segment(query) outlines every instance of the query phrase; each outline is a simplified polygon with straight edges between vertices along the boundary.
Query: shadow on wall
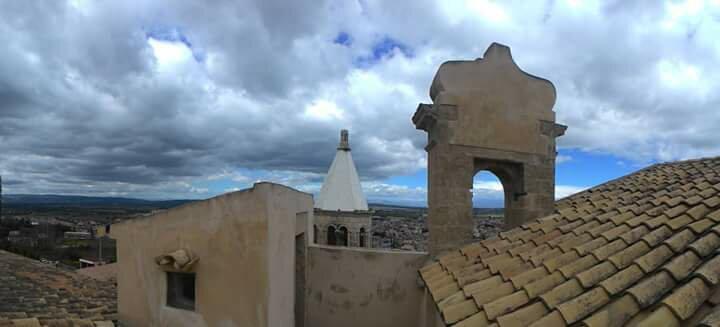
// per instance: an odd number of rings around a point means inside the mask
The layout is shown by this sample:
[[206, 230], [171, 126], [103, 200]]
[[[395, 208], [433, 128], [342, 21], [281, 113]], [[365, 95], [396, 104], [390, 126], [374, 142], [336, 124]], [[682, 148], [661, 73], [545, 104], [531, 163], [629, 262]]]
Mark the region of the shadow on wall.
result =
[[418, 282], [418, 269], [427, 261], [427, 253], [401, 251], [385, 251], [354, 248], [340, 248], [314, 245], [307, 248], [307, 275], [305, 301], [306, 309], [306, 326], [322, 327], [327, 326], [381, 326], [423, 326], [423, 321], [424, 291]]

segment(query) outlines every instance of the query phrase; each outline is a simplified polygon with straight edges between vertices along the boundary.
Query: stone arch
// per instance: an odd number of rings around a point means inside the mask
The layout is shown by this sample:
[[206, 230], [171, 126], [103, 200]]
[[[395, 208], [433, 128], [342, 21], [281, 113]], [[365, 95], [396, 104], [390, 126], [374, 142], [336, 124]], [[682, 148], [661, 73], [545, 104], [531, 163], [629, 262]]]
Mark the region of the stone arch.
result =
[[318, 242], [318, 238], [319, 230], [316, 224], [313, 224], [313, 243], [317, 244]]
[[326, 244], [329, 245], [337, 245], [337, 231], [335, 226], [331, 225], [329, 225], [327, 229], [327, 240]]
[[367, 238], [366, 231], [364, 227], [361, 227], [359, 231], [359, 247], [366, 247]]
[[341, 226], [341, 227], [337, 229], [337, 245], [342, 246], [348, 246], [349, 233], [347, 228], [345, 226]]
[[526, 194], [524, 187], [524, 182], [523, 165], [519, 163], [508, 161], [474, 158], [473, 176], [482, 171], [487, 171], [495, 175], [503, 186], [504, 198], [504, 221], [507, 226], [516, 226], [522, 223], [523, 219], [518, 200]]

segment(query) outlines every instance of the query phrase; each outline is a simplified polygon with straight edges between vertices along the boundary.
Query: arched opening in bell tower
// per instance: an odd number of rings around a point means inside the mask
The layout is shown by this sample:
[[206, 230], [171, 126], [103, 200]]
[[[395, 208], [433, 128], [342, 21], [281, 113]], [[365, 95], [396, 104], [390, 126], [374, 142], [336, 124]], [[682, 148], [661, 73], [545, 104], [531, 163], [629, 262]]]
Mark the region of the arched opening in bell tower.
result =
[[472, 185], [472, 214], [474, 226], [473, 233], [473, 237], [477, 239], [485, 239], [494, 236], [503, 229], [505, 223], [504, 216], [507, 194], [506, 190], [500, 178], [488, 170], [481, 170], [474, 175]]

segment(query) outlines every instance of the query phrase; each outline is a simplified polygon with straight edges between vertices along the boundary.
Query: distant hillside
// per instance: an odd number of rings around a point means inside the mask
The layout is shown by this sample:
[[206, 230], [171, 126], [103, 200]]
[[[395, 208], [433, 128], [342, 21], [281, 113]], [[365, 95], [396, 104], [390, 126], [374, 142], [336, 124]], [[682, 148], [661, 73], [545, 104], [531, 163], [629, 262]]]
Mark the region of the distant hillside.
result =
[[[400, 205], [385, 204], [375, 203], [370, 203], [369, 206], [372, 209], [378, 211], [403, 211], [420, 213], [424, 213], [427, 211], [427, 207], [420, 207]], [[502, 215], [504, 210], [501, 208], [473, 208], [473, 213], [476, 215]]]
[[88, 207], [143, 207], [166, 208], [174, 207], [186, 203], [194, 201], [192, 200], [170, 200], [158, 201], [117, 197], [99, 197], [79, 196], [57, 195], [47, 194], [41, 195], [19, 194], [7, 194], [2, 197], [3, 204], [10, 206], [21, 206], [25, 205], [40, 206], [65, 206]]

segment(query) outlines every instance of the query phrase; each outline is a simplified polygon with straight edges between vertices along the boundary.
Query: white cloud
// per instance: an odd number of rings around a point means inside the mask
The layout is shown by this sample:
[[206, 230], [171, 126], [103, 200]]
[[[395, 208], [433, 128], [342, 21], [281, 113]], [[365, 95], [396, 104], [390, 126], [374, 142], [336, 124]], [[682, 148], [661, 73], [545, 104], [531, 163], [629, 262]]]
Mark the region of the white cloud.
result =
[[572, 156], [566, 155], [557, 155], [556, 158], [556, 164], [559, 164], [570, 161], [572, 160]]
[[[250, 169], [270, 171], [268, 179], [316, 191], [332, 158], [339, 128], [350, 128], [354, 159], [364, 180], [376, 183], [394, 175], [409, 175], [426, 165], [426, 133], [416, 130], [409, 120], [419, 102], [429, 102], [428, 89], [438, 65], [447, 60], [476, 59], [493, 40], [512, 46], [515, 60], [525, 71], [554, 81], [559, 96], [555, 108], [559, 122], [570, 126], [566, 135], [559, 139], [559, 146], [612, 154], [629, 163], [719, 155], [720, 94], [712, 91], [720, 88], [719, 6], [716, 1], [662, 2], [541, 1], [533, 2], [467, 1], [387, 1], [288, 3], [279, 11], [272, 1], [217, 2], [211, 7], [183, 1], [170, 6], [150, 1], [98, 2], [76, 0], [51, 2], [42, 8], [21, 1], [0, 4], [0, 41], [4, 46], [0, 58], [0, 120], [0, 171], [12, 178], [7, 190], [29, 192], [118, 192], [169, 197], [198, 196], [186, 185], [229, 178], [241, 187], [256, 178], [224, 173]], [[369, 192], [418, 196], [418, 190], [375, 185]], [[375, 59], [374, 47], [383, 42], [392, 49]], [[349, 44], [332, 43], [340, 32], [348, 34]], [[497, 193], [499, 186], [486, 184], [480, 189]], [[573, 188], [559, 188], [557, 194], [568, 194]], [[155, 34], [172, 30], [170, 39]], [[570, 159], [558, 156], [557, 164]]]
[[582, 191], [588, 188], [586, 187], [579, 186], [563, 185], [556, 185], [555, 190], [555, 198], [558, 199], [563, 198]]
[[304, 115], [312, 119], [323, 121], [342, 120], [344, 115], [342, 110], [334, 103], [326, 100], [317, 100], [305, 108]]

